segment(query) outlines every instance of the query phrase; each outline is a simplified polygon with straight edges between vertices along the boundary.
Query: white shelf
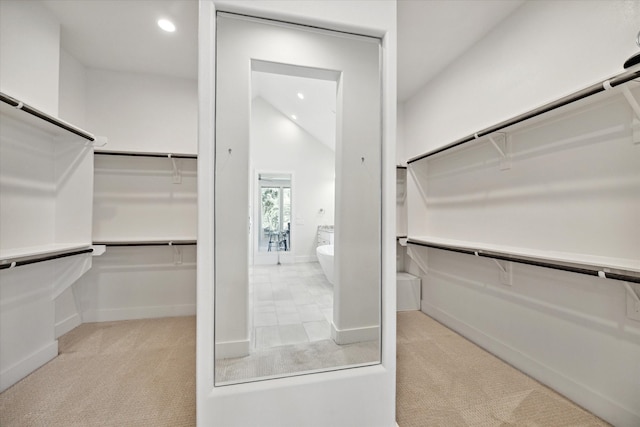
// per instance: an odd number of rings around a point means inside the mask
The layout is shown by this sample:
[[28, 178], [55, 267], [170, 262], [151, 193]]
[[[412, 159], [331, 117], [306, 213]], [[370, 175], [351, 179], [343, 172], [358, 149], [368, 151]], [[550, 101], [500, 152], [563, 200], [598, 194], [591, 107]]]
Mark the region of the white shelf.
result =
[[153, 238], [147, 239], [95, 239], [93, 245], [120, 246], [157, 246], [168, 245], [170, 243], [175, 246], [196, 244], [197, 240], [194, 238], [171, 238], [173, 239], [165, 238], [163, 239]]
[[640, 273], [640, 260], [605, 257], [586, 254], [541, 250], [509, 246], [457, 240], [427, 236], [409, 236], [409, 240], [415, 242], [435, 245], [452, 247], [465, 250], [474, 251], [483, 251], [508, 256], [513, 256], [551, 262], [571, 264], [600, 269], [622, 270], [627, 272]]
[[[43, 112], [3, 93], [0, 93], [0, 113], [4, 116], [10, 117], [24, 123], [30, 127], [37, 128], [43, 131], [52, 137], [69, 139], [70, 137], [85, 142], [89, 141], [93, 142], [98, 139], [94, 135], [60, 119], [49, 115]], [[22, 107], [11, 106], [16, 103]]]
[[122, 151], [103, 149], [101, 150], [96, 150], [95, 153], [97, 155], [108, 155], [112, 156], [135, 157], [142, 157], [161, 158], [190, 159], [197, 160], [197, 154], [193, 153], [174, 153], [154, 152], [132, 151]]
[[0, 263], [5, 263], [12, 262], [19, 259], [47, 255], [53, 255], [71, 251], [91, 248], [91, 244], [81, 243], [70, 243], [66, 244], [50, 244], [46, 245], [12, 249], [3, 251], [0, 255]]

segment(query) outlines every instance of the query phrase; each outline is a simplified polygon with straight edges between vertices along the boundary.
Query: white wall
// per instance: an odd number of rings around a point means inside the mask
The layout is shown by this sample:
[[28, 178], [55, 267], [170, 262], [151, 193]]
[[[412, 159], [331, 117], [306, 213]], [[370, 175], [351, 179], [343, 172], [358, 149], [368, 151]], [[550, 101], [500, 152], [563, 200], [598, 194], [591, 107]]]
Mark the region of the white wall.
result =
[[[173, 247], [163, 246], [152, 246], [143, 248], [133, 247], [108, 247], [104, 254], [94, 258], [91, 270], [76, 283], [77, 291], [83, 309], [82, 318], [83, 322], [94, 322], [191, 315], [195, 315], [195, 285], [196, 263], [194, 246]], [[181, 251], [181, 255], [177, 260], [173, 251]]]
[[59, 100], [59, 117], [64, 120], [73, 124], [81, 128], [85, 128], [86, 124], [86, 86], [87, 82], [86, 69], [80, 62], [65, 49], [60, 49]]
[[[291, 224], [292, 248], [297, 262], [308, 262], [316, 260], [317, 226], [322, 225], [334, 225], [334, 200], [335, 152], [330, 149], [280, 112], [262, 98], [258, 97], [252, 100], [251, 135], [251, 160], [254, 170], [265, 172], [292, 172], [294, 180], [293, 184], [292, 203], [294, 211]], [[259, 217], [253, 217], [252, 224], [259, 227]], [[319, 214], [320, 209], [324, 209], [324, 214]], [[258, 202], [254, 196], [254, 204]]]
[[[179, 183], [174, 183], [172, 161], [164, 158], [155, 158], [97, 155], [95, 159], [95, 178], [93, 208], [93, 241], [196, 240], [197, 173], [195, 160], [175, 159], [181, 177]], [[110, 151], [131, 151], [196, 154], [197, 84], [194, 80], [145, 74], [102, 70], [87, 68], [86, 73], [86, 125], [94, 134], [107, 136], [108, 144], [100, 149]], [[83, 321], [105, 321], [195, 314], [195, 250], [193, 246], [172, 247], [150, 246], [146, 247], [108, 247], [106, 254], [95, 258], [94, 267], [74, 288], [80, 297]], [[183, 263], [174, 263], [174, 251], [182, 251]], [[68, 73], [82, 75], [75, 66], [67, 66]], [[70, 98], [68, 110], [79, 103]]]
[[[395, 102], [383, 105], [384, 142], [383, 151], [383, 278], [382, 299], [383, 303], [382, 364], [377, 366], [223, 387], [213, 387], [213, 285], [214, 270], [211, 264], [200, 263], [198, 271], [198, 330], [197, 371], [198, 425], [245, 425], [250, 424], [273, 425], [354, 425], [395, 426], [395, 267], [394, 247], [395, 209], [393, 202], [395, 189]], [[395, 99], [395, 63], [396, 57], [395, 2], [363, 2], [359, 1], [327, 2], [215, 2], [215, 6], [229, 10], [311, 24], [328, 28], [356, 31], [370, 35], [385, 36], [383, 58], [384, 99]], [[213, 2], [203, 0], [201, 4], [200, 27], [200, 76], [201, 92], [200, 107], [199, 208], [199, 259], [211, 259], [213, 252], [212, 195], [210, 190], [213, 186], [213, 157], [210, 146], [213, 136], [215, 70], [213, 63], [215, 48], [215, 8]]]
[[109, 140], [108, 145], [103, 149], [115, 151], [137, 151], [196, 154], [197, 150], [197, 84], [195, 80], [146, 74], [87, 69], [87, 104], [86, 116], [87, 126], [95, 135], [107, 135]]
[[[580, 114], [570, 114], [512, 132], [513, 160], [511, 169], [500, 171], [496, 151], [482, 141], [470, 148], [412, 164], [413, 178], [409, 180], [409, 235], [426, 235], [555, 251], [624, 258], [637, 265], [640, 240], [637, 227], [640, 159], [639, 145], [632, 143], [631, 110], [620, 96], [600, 109], [587, 106]], [[494, 262], [469, 256], [413, 247], [416, 257], [429, 267], [423, 278], [423, 311], [455, 329], [487, 349], [617, 426], [640, 424], [638, 365], [640, 358], [640, 324], [626, 317], [626, 292], [620, 283], [514, 264], [511, 286], [502, 285]], [[621, 72], [623, 62], [637, 50], [634, 41], [640, 19], [640, 2], [583, 2], [562, 1], [556, 2], [527, 2], [404, 104], [406, 155], [411, 158]]]
[[633, 1], [605, 1], [584, 2], [566, 1], [542, 2], [527, 2], [477, 44], [466, 52], [412, 97], [405, 102], [405, 155], [409, 158], [443, 145], [568, 94], [622, 71], [622, 63], [638, 50], [635, 40], [638, 30], [638, 18], [640, 3]]
[[30, 1], [8, 0], [0, 2], [0, 91], [20, 100], [53, 116], [58, 115], [58, 93], [60, 24], [39, 2]]

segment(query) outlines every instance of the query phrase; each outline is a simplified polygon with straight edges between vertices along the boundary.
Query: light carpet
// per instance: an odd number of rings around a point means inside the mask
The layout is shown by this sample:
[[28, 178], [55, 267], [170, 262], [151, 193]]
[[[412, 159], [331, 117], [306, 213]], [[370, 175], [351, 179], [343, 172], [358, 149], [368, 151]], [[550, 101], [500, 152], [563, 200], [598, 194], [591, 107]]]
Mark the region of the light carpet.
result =
[[[59, 339], [60, 355], [0, 395], [0, 427], [26, 426], [195, 426], [195, 317], [179, 317], [172, 318], [84, 324]], [[607, 426], [605, 422], [476, 346], [419, 311], [398, 313], [397, 360], [397, 420], [400, 427], [427, 426]], [[225, 368], [249, 374], [248, 368], [236, 365]], [[348, 364], [349, 358], [340, 361]]]
[[552, 427], [569, 426], [605, 426], [609, 425], [557, 393], [534, 380], [419, 311], [397, 313], [397, 391], [396, 400], [397, 422], [402, 427], [447, 426], [529, 426]]
[[82, 324], [59, 339], [59, 356], [7, 390], [0, 395], [0, 427], [51, 426], [132, 426], [175, 427], [195, 425], [195, 316], [170, 318]]

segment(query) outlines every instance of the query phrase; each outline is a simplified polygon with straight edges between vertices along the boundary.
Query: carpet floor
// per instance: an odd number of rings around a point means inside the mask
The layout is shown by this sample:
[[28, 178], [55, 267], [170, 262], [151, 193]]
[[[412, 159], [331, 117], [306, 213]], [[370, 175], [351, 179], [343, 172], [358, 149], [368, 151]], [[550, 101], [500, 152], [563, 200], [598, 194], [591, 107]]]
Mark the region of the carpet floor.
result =
[[59, 356], [0, 394], [0, 427], [52, 426], [68, 427], [113, 426], [132, 426], [175, 427], [195, 425], [195, 316], [83, 324], [59, 338]]
[[[171, 318], [83, 324], [59, 339], [59, 356], [7, 390], [0, 394], [0, 427], [52, 426], [125, 426], [130, 427], [195, 426], [195, 317]], [[398, 313], [397, 346], [397, 420], [400, 427], [459, 426], [608, 426], [603, 421], [483, 350], [419, 311]]]
[[552, 427], [569, 426], [609, 426], [605, 422], [487, 352], [421, 312], [414, 311], [397, 313], [397, 370], [396, 415], [399, 426], [406, 427], [505, 426]]

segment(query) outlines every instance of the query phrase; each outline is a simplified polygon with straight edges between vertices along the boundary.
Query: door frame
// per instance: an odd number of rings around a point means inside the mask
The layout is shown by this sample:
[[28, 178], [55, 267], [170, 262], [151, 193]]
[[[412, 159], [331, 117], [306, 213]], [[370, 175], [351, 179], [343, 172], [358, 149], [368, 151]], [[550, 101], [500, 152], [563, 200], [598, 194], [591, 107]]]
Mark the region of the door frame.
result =
[[272, 252], [268, 253], [259, 251], [259, 234], [261, 227], [261, 218], [260, 199], [261, 193], [260, 178], [260, 174], [271, 174], [290, 175], [291, 203], [291, 209], [290, 214], [291, 224], [290, 239], [297, 234], [294, 232], [295, 224], [295, 175], [294, 171], [287, 171], [260, 169], [254, 169], [252, 181], [251, 212], [251, 229], [250, 233], [252, 258], [250, 262], [251, 265], [276, 265], [278, 261], [282, 264], [288, 264], [295, 263], [295, 245], [291, 244], [292, 249], [286, 252]]

